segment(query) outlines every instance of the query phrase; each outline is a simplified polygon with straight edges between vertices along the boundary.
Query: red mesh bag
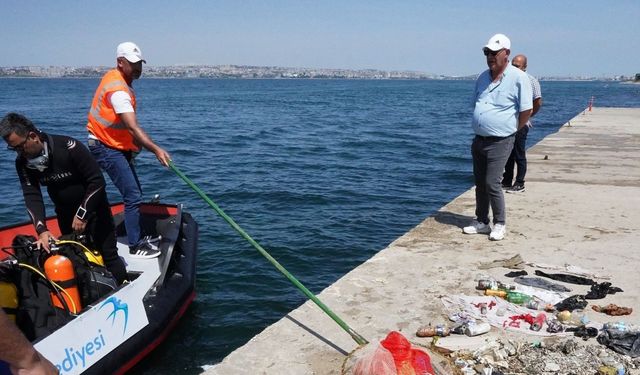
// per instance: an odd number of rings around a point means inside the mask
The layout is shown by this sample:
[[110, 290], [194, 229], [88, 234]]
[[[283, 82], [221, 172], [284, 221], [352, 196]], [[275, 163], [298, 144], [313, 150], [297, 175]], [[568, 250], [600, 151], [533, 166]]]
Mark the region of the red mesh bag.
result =
[[391, 331], [384, 340], [380, 344], [392, 354], [398, 375], [425, 375], [434, 374], [429, 355], [421, 350], [412, 348], [410, 342], [400, 333], [396, 331]]

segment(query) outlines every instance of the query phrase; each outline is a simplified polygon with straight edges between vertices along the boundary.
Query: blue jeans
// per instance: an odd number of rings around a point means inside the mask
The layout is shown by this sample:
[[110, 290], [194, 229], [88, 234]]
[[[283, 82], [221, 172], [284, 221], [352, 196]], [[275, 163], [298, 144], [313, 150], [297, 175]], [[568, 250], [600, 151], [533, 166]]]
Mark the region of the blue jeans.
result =
[[506, 137], [484, 137], [476, 136], [473, 141], [471, 149], [473, 160], [473, 168], [475, 184], [476, 206], [476, 213], [477, 221], [487, 224], [489, 223], [489, 207], [493, 213], [493, 223], [505, 224], [506, 220], [506, 215], [504, 195], [501, 186], [501, 182], [505, 164], [514, 144], [514, 135]]
[[525, 181], [524, 179], [527, 171], [526, 148], [526, 141], [529, 130], [529, 126], [523, 126], [516, 134], [514, 147], [505, 166], [505, 170], [502, 181], [503, 185], [512, 185], [513, 180], [514, 164], [517, 165], [517, 172], [515, 180], [515, 184], [524, 185]]
[[122, 151], [110, 148], [97, 140], [89, 139], [89, 149], [100, 166], [110, 177], [112, 181], [123, 197], [125, 211], [124, 214], [124, 219], [128, 242], [130, 247], [135, 246], [139, 241], [141, 237], [140, 212], [139, 208], [142, 202], [142, 191], [134, 166], [131, 152]]

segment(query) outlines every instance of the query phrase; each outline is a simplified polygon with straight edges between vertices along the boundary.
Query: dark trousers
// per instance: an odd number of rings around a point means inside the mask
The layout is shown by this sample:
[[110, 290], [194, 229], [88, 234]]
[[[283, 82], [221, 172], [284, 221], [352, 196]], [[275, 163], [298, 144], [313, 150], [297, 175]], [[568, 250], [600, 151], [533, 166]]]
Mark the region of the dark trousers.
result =
[[529, 130], [529, 126], [525, 126], [516, 133], [514, 145], [513, 149], [506, 163], [502, 183], [504, 185], [512, 186], [513, 180], [514, 165], [517, 165], [517, 170], [515, 184], [524, 185], [525, 181], [524, 179], [527, 171], [526, 148], [526, 141]]
[[126, 152], [110, 148], [96, 140], [90, 139], [88, 143], [90, 151], [100, 166], [110, 177], [112, 181], [123, 197], [124, 207], [124, 220], [129, 246], [134, 247], [141, 239], [140, 211], [139, 210], [142, 203], [142, 190], [135, 169], [131, 152]]
[[506, 220], [506, 215], [504, 195], [501, 186], [501, 182], [504, 166], [514, 143], [514, 135], [506, 137], [484, 137], [476, 136], [473, 141], [471, 149], [473, 160], [473, 168], [475, 184], [476, 206], [476, 216], [478, 221], [487, 224], [489, 223], [489, 208], [491, 208], [493, 215], [493, 223], [505, 224]]
[[[97, 209], [97, 212], [91, 213], [87, 213], [88, 220], [84, 234], [88, 236], [90, 248], [96, 249], [102, 256], [106, 267], [113, 275], [120, 285], [127, 277], [125, 264], [118, 254], [114, 222], [108, 204]], [[56, 212], [58, 219], [58, 223], [61, 233], [64, 235], [73, 233], [72, 222], [78, 206], [76, 205], [71, 205], [62, 207], [56, 206]]]

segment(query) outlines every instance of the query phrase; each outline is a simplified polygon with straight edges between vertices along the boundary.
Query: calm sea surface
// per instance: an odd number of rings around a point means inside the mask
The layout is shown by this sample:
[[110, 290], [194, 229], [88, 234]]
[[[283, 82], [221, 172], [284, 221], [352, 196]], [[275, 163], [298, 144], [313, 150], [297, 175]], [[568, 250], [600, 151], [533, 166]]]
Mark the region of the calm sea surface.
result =
[[[472, 186], [470, 108], [473, 81], [258, 80], [142, 80], [134, 82], [138, 97], [140, 123], [158, 143], [171, 153], [175, 164], [287, 269], [316, 294]], [[259, 332], [304, 302], [306, 298], [171, 171], [161, 167], [150, 153], [144, 152], [138, 157], [138, 171], [147, 199], [159, 192], [164, 202], [182, 202], [200, 224], [200, 247], [196, 301], [165, 343], [132, 372], [138, 374], [197, 374], [203, 365], [216, 363]], [[43, 131], [73, 136], [86, 141], [86, 116], [98, 79], [0, 79], [0, 116], [12, 110], [28, 115]], [[640, 107], [640, 86], [601, 82], [542, 82], [544, 105], [535, 119], [528, 143], [529, 147], [584, 110], [591, 96], [595, 97], [595, 106]], [[0, 226], [28, 220], [13, 164], [14, 153], [0, 148]], [[120, 199], [107, 178], [112, 202]]]

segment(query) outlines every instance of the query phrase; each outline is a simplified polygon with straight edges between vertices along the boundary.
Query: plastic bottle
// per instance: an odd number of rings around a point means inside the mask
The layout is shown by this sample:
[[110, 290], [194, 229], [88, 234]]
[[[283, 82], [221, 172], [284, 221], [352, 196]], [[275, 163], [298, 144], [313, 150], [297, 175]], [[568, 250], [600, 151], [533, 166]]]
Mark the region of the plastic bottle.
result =
[[498, 281], [497, 285], [497, 289], [501, 289], [509, 291], [511, 291], [515, 290], [516, 286], [512, 284], [505, 284], [499, 281]]
[[530, 309], [535, 310], [539, 310], [541, 306], [541, 304], [539, 300], [535, 299], [530, 299], [530, 300], [526, 302], [525, 306]]
[[510, 291], [507, 293], [506, 300], [510, 302], [519, 305], [521, 305], [529, 301], [532, 298], [528, 295], [523, 293]]
[[485, 291], [485, 295], [490, 296], [495, 296], [499, 297], [504, 298], [507, 296], [507, 291], [505, 290], [500, 290], [486, 289]]
[[608, 322], [603, 325], [603, 329], [608, 330], [623, 332], [626, 332], [628, 329], [627, 324], [623, 321], [620, 321], [616, 322]]
[[446, 325], [442, 324], [437, 325], [433, 326], [430, 325], [419, 329], [416, 334], [419, 337], [430, 337], [437, 336], [442, 337], [449, 336], [450, 330]]
[[476, 289], [479, 290], [493, 289], [497, 289], [497, 283], [492, 279], [481, 279], [477, 281], [477, 284]]
[[465, 334], [468, 336], [475, 336], [483, 334], [489, 332], [491, 328], [490, 324], [485, 322], [478, 322], [480, 323], [472, 324], [468, 324], [465, 330]]
[[625, 332], [640, 332], [640, 327], [637, 326], [633, 324], [629, 324], [623, 321], [620, 321], [616, 322], [608, 322], [603, 325], [603, 329], [612, 331]]
[[572, 312], [566, 310], [560, 312], [556, 315], [558, 319], [561, 323], [566, 324], [577, 326], [581, 326], [585, 325], [589, 322], [589, 318], [580, 310], [576, 310]]

